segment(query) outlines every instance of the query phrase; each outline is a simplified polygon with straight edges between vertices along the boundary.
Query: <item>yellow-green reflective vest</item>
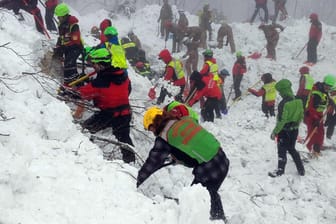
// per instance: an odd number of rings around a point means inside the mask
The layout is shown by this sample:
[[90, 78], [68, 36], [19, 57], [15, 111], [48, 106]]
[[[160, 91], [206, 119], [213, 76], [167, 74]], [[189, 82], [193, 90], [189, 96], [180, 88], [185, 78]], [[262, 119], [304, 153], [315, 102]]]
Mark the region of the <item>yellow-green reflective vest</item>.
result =
[[105, 45], [107, 50], [110, 52], [111, 56], [111, 65], [116, 68], [126, 69], [128, 67], [124, 49], [123, 48], [121, 45], [112, 44], [108, 42], [106, 42]]
[[181, 61], [173, 58], [174, 59], [170, 61], [167, 66], [169, 66], [173, 68], [176, 76], [178, 80], [179, 79], [180, 79], [184, 77], [185, 76], [182, 65]]
[[210, 61], [206, 61], [205, 64], [206, 62], [209, 66], [209, 73], [211, 73], [215, 76], [213, 77], [217, 76], [219, 80], [218, 73], [218, 66], [217, 64]]
[[[312, 95], [317, 95], [321, 98], [321, 102], [320, 103], [316, 109], [317, 112], [322, 112], [327, 108], [328, 102], [328, 98], [327, 94], [321, 92], [316, 90], [314, 90], [313, 92], [312, 90]], [[311, 101], [311, 98], [310, 99]]]
[[310, 74], [304, 74], [305, 80], [305, 89], [308, 90], [312, 90], [314, 84], [314, 80]]
[[265, 100], [266, 102], [273, 101], [276, 99], [276, 91], [275, 87], [276, 83], [274, 80], [273, 82], [269, 83], [263, 85], [263, 87], [265, 91]]

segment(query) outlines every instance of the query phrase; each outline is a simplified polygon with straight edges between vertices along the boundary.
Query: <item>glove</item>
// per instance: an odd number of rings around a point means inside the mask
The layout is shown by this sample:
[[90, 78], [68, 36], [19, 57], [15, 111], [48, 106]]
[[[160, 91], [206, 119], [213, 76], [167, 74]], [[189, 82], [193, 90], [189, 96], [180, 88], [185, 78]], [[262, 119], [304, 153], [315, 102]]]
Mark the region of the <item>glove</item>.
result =
[[148, 95], [151, 100], [155, 99], [156, 96], [156, 92], [154, 87], [150, 88]]
[[272, 132], [271, 137], [270, 135], [271, 140], [275, 140], [275, 139], [277, 135], [276, 134]]

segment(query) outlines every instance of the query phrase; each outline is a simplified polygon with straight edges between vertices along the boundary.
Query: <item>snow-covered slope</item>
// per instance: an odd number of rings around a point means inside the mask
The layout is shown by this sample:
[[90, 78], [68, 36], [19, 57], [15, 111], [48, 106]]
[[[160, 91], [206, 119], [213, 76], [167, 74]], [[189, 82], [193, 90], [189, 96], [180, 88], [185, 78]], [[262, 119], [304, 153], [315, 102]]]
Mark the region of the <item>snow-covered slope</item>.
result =
[[[6, 224], [67, 223], [75, 224], [108, 223], [128, 224], [151, 223], [181, 223], [185, 224], [208, 223], [217, 223], [209, 221], [209, 199], [207, 191], [200, 186], [189, 187], [192, 180], [191, 170], [178, 166], [164, 168], [148, 179], [140, 188], [136, 190], [134, 177], [140, 165], [131, 166], [119, 160], [107, 161], [103, 159], [102, 150], [88, 139], [86, 134], [81, 132], [79, 125], [73, 122], [69, 106], [55, 98], [58, 83], [48, 75], [39, 73], [38, 63], [43, 54], [51, 48], [57, 37], [53, 33], [50, 42], [36, 32], [31, 21], [20, 23], [7, 11], [0, 11], [0, 77], [1, 83], [0, 108], [2, 112], [0, 120], [0, 223]], [[267, 172], [276, 168], [277, 158], [276, 144], [268, 138], [275, 123], [274, 118], [266, 119], [260, 109], [261, 99], [247, 94], [241, 101], [231, 107], [229, 112], [222, 120], [216, 119], [214, 123], [201, 123], [218, 137], [231, 162], [230, 171], [220, 190], [225, 211], [232, 224], [238, 223], [331, 224], [336, 223], [336, 185], [335, 164], [336, 152], [331, 150], [323, 152], [323, 156], [318, 160], [313, 160], [305, 164], [306, 176], [298, 177], [293, 162], [289, 158], [285, 175], [274, 179], [268, 177]], [[298, 70], [306, 56], [305, 50], [298, 58], [292, 59], [305, 44], [310, 23], [303, 19], [285, 21], [286, 30], [280, 34], [276, 62], [263, 58], [257, 60], [247, 59], [248, 73], [244, 77], [241, 88], [243, 92], [260, 79], [262, 73], [271, 72], [276, 80], [287, 78], [291, 80], [296, 91], [299, 78]], [[138, 11], [131, 20], [121, 17], [112, 21], [123, 37], [131, 28], [140, 39], [154, 68], [162, 69], [164, 65], [157, 60], [157, 55], [165, 46], [164, 41], [157, 36], [157, 20], [160, 8], [157, 4]], [[142, 158], [146, 158], [152, 144], [153, 136], [142, 129], [142, 115], [146, 106], [150, 105], [147, 93], [152, 84], [129, 68], [129, 73], [133, 87], [131, 101], [134, 111], [132, 134], [136, 150]], [[335, 73], [335, 41], [331, 33], [336, 31], [336, 27], [324, 26], [323, 38], [318, 49], [319, 58], [324, 59], [310, 69], [316, 80], [321, 80], [326, 73]], [[257, 29], [257, 25], [233, 23], [236, 46], [246, 55], [263, 49], [265, 40], [262, 32]], [[91, 14], [78, 16], [85, 43], [93, 45], [97, 42], [88, 35], [91, 26], [99, 24], [108, 14], [102, 10]], [[231, 69], [235, 58], [228, 49], [214, 49], [215, 55], [221, 68]], [[232, 76], [225, 82], [225, 90], [227, 95], [232, 82]], [[197, 24], [197, 17], [187, 14], [192, 26]], [[300, 135], [305, 137], [305, 125], [300, 126]], [[297, 150], [307, 152], [304, 146], [297, 144]], [[179, 204], [172, 200], [163, 197], [175, 197], [179, 199]], [[335, 137], [327, 143], [336, 145]], [[111, 131], [107, 130], [103, 135], [108, 136]], [[174, 55], [179, 58], [183, 53]], [[215, 24], [216, 31], [220, 26]], [[171, 43], [166, 46], [170, 49]]]

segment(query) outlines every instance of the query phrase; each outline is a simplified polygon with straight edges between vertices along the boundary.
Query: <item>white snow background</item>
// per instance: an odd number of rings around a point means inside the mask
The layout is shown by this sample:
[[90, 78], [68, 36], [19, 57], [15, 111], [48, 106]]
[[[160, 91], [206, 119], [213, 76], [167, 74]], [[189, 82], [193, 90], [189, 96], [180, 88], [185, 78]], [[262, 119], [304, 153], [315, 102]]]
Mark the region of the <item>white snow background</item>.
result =
[[[207, 191], [199, 185], [190, 187], [192, 179], [191, 170], [178, 165], [163, 168], [151, 177], [137, 190], [134, 177], [140, 165], [127, 165], [120, 160], [104, 161], [101, 147], [89, 141], [88, 134], [82, 133], [79, 125], [73, 122], [69, 105], [55, 98], [58, 85], [48, 74], [32, 74], [40, 71], [38, 64], [43, 55], [56, 43], [57, 35], [52, 33], [50, 40], [36, 32], [31, 15], [24, 13], [26, 21], [19, 23], [10, 11], [0, 10], [0, 107], [1, 111], [0, 126], [0, 224], [138, 224], [142, 223], [153, 224], [194, 224], [217, 223], [209, 220], [210, 201]], [[268, 223], [295, 224], [336, 224], [336, 151], [331, 150], [323, 151], [320, 159], [305, 163], [306, 175], [302, 178], [298, 174], [289, 155], [285, 175], [274, 179], [267, 176], [268, 172], [276, 168], [277, 162], [276, 144], [269, 137], [275, 123], [275, 118], [266, 119], [261, 111], [261, 98], [246, 94], [241, 101], [231, 107], [228, 114], [212, 123], [200, 123], [218, 138], [231, 163], [229, 174], [219, 190], [226, 215], [232, 224], [259, 224]], [[262, 73], [271, 72], [276, 80], [287, 78], [293, 82], [293, 91], [297, 91], [299, 76], [298, 70], [306, 59], [306, 51], [294, 58], [307, 41], [310, 24], [306, 17], [299, 20], [289, 19], [281, 24], [287, 27], [280, 35], [277, 51], [277, 61], [265, 60], [266, 50], [262, 51], [263, 57], [257, 60], [247, 59], [248, 72], [243, 79], [241, 88], [243, 92], [260, 79]], [[156, 58], [166, 44], [157, 34], [158, 30], [157, 21], [160, 5], [150, 5], [136, 12], [130, 20], [121, 16], [113, 20], [113, 25], [117, 27], [120, 38], [132, 30], [140, 39], [153, 68], [163, 70], [164, 64]], [[147, 93], [152, 84], [145, 78], [137, 74], [130, 67], [128, 71], [133, 87], [131, 101], [134, 111], [131, 133], [136, 152], [145, 159], [153, 143], [153, 135], [143, 130], [142, 121], [143, 107], [150, 105]], [[323, 36], [317, 52], [321, 60], [310, 70], [316, 81], [321, 81], [326, 74], [336, 74], [335, 54], [336, 48], [333, 32], [336, 32], [336, 27], [323, 24]], [[232, 23], [237, 48], [246, 56], [262, 49], [266, 43], [263, 32], [257, 29], [259, 24]], [[108, 15], [108, 11], [102, 10], [83, 15], [72, 9], [70, 13], [78, 17], [83, 39], [89, 46], [99, 43], [89, 35], [91, 27], [100, 23]], [[235, 59], [227, 46], [222, 49], [214, 49], [214, 55], [220, 67], [230, 71]], [[199, 18], [186, 12], [191, 25], [197, 25]], [[228, 77], [225, 84], [225, 91], [227, 95], [232, 84], [232, 77]], [[302, 123], [299, 136], [305, 137], [306, 128]], [[336, 147], [336, 136], [325, 143]], [[101, 134], [114, 140], [110, 129]], [[298, 142], [297, 149], [301, 152], [307, 152], [306, 148]], [[215, 38], [220, 24], [213, 24]], [[165, 197], [179, 198], [178, 203]], [[185, 52], [173, 55], [179, 59]], [[101, 146], [118, 150], [112, 145], [105, 146]], [[201, 48], [199, 70], [202, 65]], [[166, 45], [171, 50], [171, 39]], [[198, 110], [198, 103], [193, 107]], [[173, 8], [176, 15], [178, 9]]]

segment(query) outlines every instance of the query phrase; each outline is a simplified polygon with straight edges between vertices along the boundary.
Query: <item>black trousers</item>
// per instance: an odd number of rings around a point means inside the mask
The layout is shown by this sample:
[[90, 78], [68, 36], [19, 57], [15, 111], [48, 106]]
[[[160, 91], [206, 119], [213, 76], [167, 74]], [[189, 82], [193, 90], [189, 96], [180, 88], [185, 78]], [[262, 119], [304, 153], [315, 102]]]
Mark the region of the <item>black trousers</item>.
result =
[[317, 50], [318, 42], [316, 40], [312, 40], [310, 39], [307, 44], [307, 62], [309, 62], [316, 63], [317, 61]]
[[262, 111], [265, 115], [267, 117], [271, 116], [275, 116], [275, 110], [274, 105], [270, 106], [269, 104], [268, 106], [266, 102], [262, 102]]
[[202, 115], [204, 121], [208, 121], [213, 122], [214, 120], [214, 112], [217, 107], [218, 109], [218, 99], [216, 98], [207, 98], [201, 111], [201, 115]]
[[[102, 111], [96, 113], [82, 123], [82, 127], [87, 129], [93, 134], [110, 127], [112, 128], [112, 132], [118, 141], [129, 144], [129, 145], [134, 146], [132, 141], [130, 137], [130, 129], [131, 115], [127, 115], [115, 117], [114, 118], [110, 111], [106, 111], [102, 110]], [[120, 148], [122, 155], [123, 161], [128, 163], [135, 161], [135, 156], [134, 152], [132, 152], [126, 149]]]
[[239, 97], [240, 96], [241, 96], [240, 86], [243, 76], [244, 75], [234, 75], [233, 78], [233, 85], [235, 93], [235, 98]]
[[300, 171], [304, 170], [303, 164], [300, 155], [295, 148], [295, 146], [297, 139], [298, 133], [298, 129], [294, 129], [296, 130], [285, 131], [287, 130], [282, 130], [278, 135], [278, 141], [277, 145], [278, 151], [278, 169], [285, 171], [285, 167], [287, 162], [287, 152], [291, 155], [298, 171], [300, 172]]
[[54, 7], [50, 8], [46, 8], [45, 15], [46, 26], [49, 31], [57, 31], [57, 28], [53, 20], [54, 16], [54, 11], [56, 7], [55, 5]]
[[[210, 196], [210, 201], [211, 205], [210, 212], [211, 219], [221, 219], [225, 220], [225, 215], [221, 199], [218, 191], [221, 185], [228, 174], [230, 162], [223, 151], [221, 149], [213, 160], [203, 165], [203, 166], [207, 167], [201, 173], [195, 174], [195, 178], [192, 183], [193, 184], [201, 183], [208, 191]], [[206, 178], [202, 178], [197, 175], [205, 176], [209, 176]]]
[[77, 69], [77, 60], [79, 56], [83, 53], [83, 50], [81, 46], [77, 45], [74, 46], [64, 47], [64, 84], [68, 84], [77, 79], [79, 76]]
[[218, 105], [219, 106], [215, 107], [215, 112], [217, 117], [221, 117], [221, 112], [225, 113], [223, 114], [227, 113], [227, 107], [226, 98], [224, 92], [223, 87], [221, 87], [222, 97], [219, 101], [218, 99]]
[[328, 114], [327, 117], [325, 124], [327, 127], [326, 133], [326, 137], [329, 139], [331, 139], [332, 135], [333, 135], [336, 124], [336, 113], [332, 115]]

